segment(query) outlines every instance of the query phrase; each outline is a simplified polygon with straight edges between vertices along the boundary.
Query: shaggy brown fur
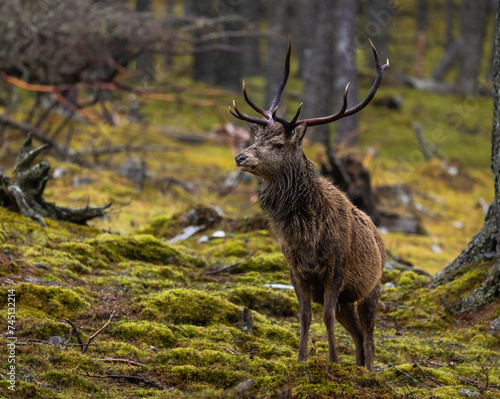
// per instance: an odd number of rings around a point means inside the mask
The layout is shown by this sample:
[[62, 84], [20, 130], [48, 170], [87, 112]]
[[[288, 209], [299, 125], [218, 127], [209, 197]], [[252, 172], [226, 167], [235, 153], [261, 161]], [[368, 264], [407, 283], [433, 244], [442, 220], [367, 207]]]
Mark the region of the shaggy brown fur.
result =
[[342, 192], [320, 175], [315, 167], [306, 157], [302, 149], [302, 140], [307, 128], [307, 123], [300, 124], [289, 133], [279, 121], [266, 125], [249, 122], [256, 139], [254, 144], [236, 156], [236, 163], [240, 169], [261, 177], [263, 181], [260, 193], [260, 204], [281, 244], [290, 269], [291, 279], [299, 301], [301, 330], [298, 361], [306, 361], [308, 335], [311, 319], [311, 305], [313, 301], [324, 305], [323, 318], [327, 329], [329, 346], [329, 357], [331, 361], [338, 362], [335, 344], [334, 327], [335, 317], [353, 337], [356, 349], [356, 364], [372, 370], [375, 350], [373, 334], [375, 318], [380, 294], [380, 281], [385, 260], [384, 245], [371, 219], [351, 203]]

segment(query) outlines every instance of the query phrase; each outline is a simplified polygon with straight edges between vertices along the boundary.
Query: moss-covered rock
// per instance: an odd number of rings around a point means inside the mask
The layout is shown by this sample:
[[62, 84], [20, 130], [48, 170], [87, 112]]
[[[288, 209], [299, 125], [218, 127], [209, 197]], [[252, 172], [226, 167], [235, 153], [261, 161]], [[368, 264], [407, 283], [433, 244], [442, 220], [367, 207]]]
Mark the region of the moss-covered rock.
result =
[[102, 254], [112, 263], [117, 263], [126, 260], [137, 260], [157, 264], [174, 264], [178, 265], [184, 263], [184, 258], [178, 250], [151, 235], [140, 235], [122, 236], [107, 234], [103, 234], [88, 241], [89, 245]]
[[140, 301], [141, 309], [141, 313], [146, 319], [178, 324], [209, 325], [209, 324], [219, 322], [232, 324], [237, 322], [240, 308], [216, 294], [213, 294], [200, 290], [180, 288], [181, 289], [172, 289], [149, 295]]

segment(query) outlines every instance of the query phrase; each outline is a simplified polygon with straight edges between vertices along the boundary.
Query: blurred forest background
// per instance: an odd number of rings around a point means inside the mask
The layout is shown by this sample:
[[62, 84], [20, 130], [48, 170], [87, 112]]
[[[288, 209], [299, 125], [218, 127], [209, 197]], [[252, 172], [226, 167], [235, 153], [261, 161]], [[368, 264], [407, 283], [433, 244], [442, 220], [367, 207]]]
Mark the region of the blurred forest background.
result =
[[[401, 247], [401, 232], [417, 236], [415, 243], [405, 238], [400, 255], [423, 265], [430, 272], [437, 272], [457, 255], [480, 226], [493, 194], [489, 181], [492, 74], [494, 1], [451, 0], [441, 1], [268, 1], [226, 0], [202, 1], [44, 1], [2, 1], [0, 17], [0, 164], [4, 170], [12, 167], [19, 145], [29, 131], [37, 141], [48, 145], [53, 167], [51, 195], [64, 205], [113, 202], [108, 218], [97, 224], [114, 231], [130, 231], [161, 214], [171, 214], [202, 203], [217, 205], [232, 217], [256, 213], [255, 181], [232, 167], [232, 157], [252, 140], [243, 126], [226, 112], [233, 98], [242, 104], [241, 81], [246, 78], [248, 92], [257, 103], [267, 107], [275, 92], [282, 73], [288, 37], [292, 39], [292, 76], [279, 112], [285, 114], [304, 101], [303, 117], [316, 117], [330, 114], [340, 107], [343, 88], [350, 82], [349, 103], [354, 104], [369, 90], [375, 71], [368, 39], [372, 40], [382, 59], [390, 58], [391, 66], [373, 103], [363, 113], [309, 131], [306, 151], [326, 176], [330, 176], [388, 235], [388, 247]], [[131, 182], [122, 187], [112, 184], [117, 176]], [[414, 254], [423, 241], [425, 256]]]

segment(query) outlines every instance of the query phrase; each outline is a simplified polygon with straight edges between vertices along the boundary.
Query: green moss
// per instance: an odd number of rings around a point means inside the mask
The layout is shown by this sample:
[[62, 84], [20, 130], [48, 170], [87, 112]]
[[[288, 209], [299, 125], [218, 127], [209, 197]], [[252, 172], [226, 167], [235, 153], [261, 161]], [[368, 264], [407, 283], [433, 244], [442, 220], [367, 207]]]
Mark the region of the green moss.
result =
[[274, 253], [269, 255], [249, 258], [236, 267], [230, 270], [233, 273], [244, 273], [252, 271], [257, 271], [261, 273], [277, 271], [287, 271], [288, 267], [286, 261], [284, 257], [281, 253]]
[[72, 373], [68, 373], [67, 371], [57, 370], [52, 370], [40, 374], [40, 378], [41, 378], [52, 384], [57, 387], [58, 390], [63, 390], [67, 392], [70, 390], [76, 390], [85, 392], [90, 393], [98, 392], [98, 388], [91, 378]]
[[115, 338], [121, 338], [130, 341], [138, 342], [154, 346], [160, 348], [164, 348], [171, 347], [175, 344], [176, 340], [173, 333], [167, 326], [157, 323], [144, 320], [139, 321], [121, 321], [117, 323], [113, 323], [112, 327], [109, 330]]
[[186, 387], [191, 390], [192, 383], [206, 383], [206, 387], [212, 386], [218, 388], [228, 388], [233, 386], [244, 379], [249, 377], [247, 374], [241, 371], [236, 371], [224, 368], [224, 365], [213, 365], [209, 367], [198, 367], [191, 365], [184, 365], [180, 366], [174, 366], [168, 369], [168, 374], [169, 382], [175, 386]]
[[126, 260], [136, 260], [158, 264], [182, 264], [184, 260], [180, 252], [167, 244], [150, 235], [143, 235], [121, 236], [107, 234], [103, 234], [93, 239], [88, 241], [88, 244], [101, 253], [112, 263], [116, 263]]
[[140, 302], [142, 308], [141, 313], [145, 318], [178, 324], [183, 324], [206, 325], [217, 322], [228, 323], [237, 323], [240, 308], [226, 300], [215, 294], [211, 294], [201, 290], [177, 289], [173, 289], [149, 295]]
[[161, 238], [171, 238], [175, 236], [182, 229], [181, 225], [177, 219], [169, 217], [164, 216], [160, 216], [153, 219], [148, 225], [141, 228], [137, 233], [144, 234], [150, 234], [156, 237]]
[[[90, 307], [90, 303], [81, 296], [83, 289], [71, 289], [56, 287], [49, 287], [28, 283], [19, 283], [15, 287], [16, 302], [20, 304], [25, 308], [32, 308], [42, 310], [52, 317], [68, 317], [75, 314], [80, 314], [87, 311]], [[7, 291], [9, 287], [0, 287], [0, 293], [3, 297], [7, 297]]]
[[255, 287], [247, 285], [242, 285], [228, 291], [228, 299], [233, 303], [267, 314], [277, 316], [295, 316], [298, 312], [298, 302], [294, 291], [286, 291], [269, 288], [259, 287]]

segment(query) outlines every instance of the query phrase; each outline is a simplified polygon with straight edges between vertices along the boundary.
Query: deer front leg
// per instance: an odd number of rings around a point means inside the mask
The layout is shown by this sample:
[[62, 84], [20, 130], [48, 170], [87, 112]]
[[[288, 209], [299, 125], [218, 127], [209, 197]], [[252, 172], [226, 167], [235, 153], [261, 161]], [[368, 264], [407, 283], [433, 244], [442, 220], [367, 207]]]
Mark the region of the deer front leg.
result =
[[311, 293], [309, 289], [303, 289], [303, 287], [296, 288], [299, 305], [300, 333], [299, 352], [298, 361], [306, 361], [308, 353], [307, 350], [309, 327], [310, 329], [312, 311], [311, 310], [312, 297]]
[[338, 301], [339, 289], [335, 286], [338, 284], [334, 284], [330, 286], [325, 286], [324, 298], [323, 307], [323, 320], [326, 327], [329, 347], [329, 360], [332, 362], [338, 362], [338, 358], [336, 350], [335, 339], [335, 334], [334, 330], [335, 324], [335, 314], [336, 308]]

